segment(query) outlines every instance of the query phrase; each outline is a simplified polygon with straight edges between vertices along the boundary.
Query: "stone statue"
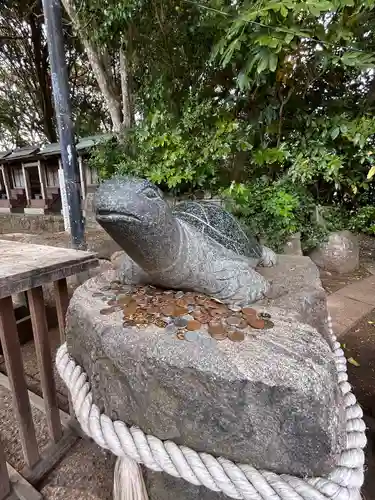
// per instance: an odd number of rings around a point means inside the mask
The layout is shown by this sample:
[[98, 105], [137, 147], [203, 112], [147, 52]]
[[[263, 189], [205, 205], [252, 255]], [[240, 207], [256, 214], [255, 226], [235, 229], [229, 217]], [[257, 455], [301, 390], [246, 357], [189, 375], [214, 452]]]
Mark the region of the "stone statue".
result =
[[172, 210], [163, 197], [162, 192], [149, 181], [131, 177], [117, 177], [103, 183], [99, 187], [95, 198], [96, 218], [98, 222], [121, 247], [126, 253], [121, 264], [123, 280], [128, 283], [146, 283], [179, 290], [193, 290], [213, 297], [225, 303], [243, 305], [261, 299], [270, 287], [268, 281], [253, 269], [258, 265], [273, 266], [277, 259], [273, 251], [259, 244], [255, 238], [246, 235], [234, 217], [213, 202], [193, 201], [180, 203]]

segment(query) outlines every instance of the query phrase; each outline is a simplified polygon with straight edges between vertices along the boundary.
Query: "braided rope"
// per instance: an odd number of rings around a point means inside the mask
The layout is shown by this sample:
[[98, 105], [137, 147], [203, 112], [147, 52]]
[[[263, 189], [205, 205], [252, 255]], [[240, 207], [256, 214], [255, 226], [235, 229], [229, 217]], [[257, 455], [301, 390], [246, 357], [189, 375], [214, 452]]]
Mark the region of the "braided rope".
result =
[[207, 453], [198, 453], [188, 447], [177, 445], [171, 441], [162, 441], [154, 436], [145, 434], [141, 429], [135, 426], [129, 427], [122, 421], [113, 421], [99, 410], [92, 397], [87, 375], [68, 353], [66, 343], [59, 348], [56, 357], [56, 363], [59, 374], [69, 389], [76, 416], [84, 432], [103, 448], [108, 449], [117, 456], [126, 456], [154, 471], [163, 471], [177, 478], [182, 478], [191, 483], [198, 486], [202, 485], [216, 492], [222, 492], [230, 498], [248, 500], [359, 500], [361, 487], [364, 480], [364, 448], [366, 444], [365, 429], [362, 410], [359, 406], [348, 382], [346, 360], [337, 338], [333, 335], [331, 319], [329, 317], [329, 327], [332, 334], [333, 348], [338, 375], [339, 385], [343, 395], [346, 409], [346, 445], [340, 456], [337, 467], [326, 477], [308, 478], [301, 478], [284, 474], [279, 475], [266, 470], [258, 470], [249, 465], [234, 463], [222, 457], [217, 458]]

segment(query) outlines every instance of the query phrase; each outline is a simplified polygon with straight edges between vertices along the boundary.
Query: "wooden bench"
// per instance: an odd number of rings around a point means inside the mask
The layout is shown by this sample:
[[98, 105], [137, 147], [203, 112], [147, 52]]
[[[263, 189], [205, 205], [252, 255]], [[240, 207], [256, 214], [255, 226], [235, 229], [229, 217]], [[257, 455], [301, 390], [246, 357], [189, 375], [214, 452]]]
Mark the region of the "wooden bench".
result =
[[[27, 244], [11, 241], [0, 240], [0, 336], [7, 374], [0, 377], [0, 383], [12, 390], [13, 406], [24, 457], [25, 466], [20, 475], [7, 464], [0, 438], [0, 500], [7, 498], [21, 498], [25, 495], [16, 493], [29, 485], [28, 498], [41, 498], [31, 485], [35, 484], [46, 475], [77, 440], [77, 436], [70, 428], [75, 426], [73, 416], [71, 426], [66, 421], [63, 431], [57, 400], [53, 369], [53, 361], [50, 346], [43, 295], [42, 285], [53, 281], [60, 334], [60, 341], [64, 342], [65, 316], [69, 301], [66, 278], [98, 266], [98, 260], [93, 254], [69, 249]], [[42, 456], [39, 451], [31, 412], [30, 395], [32, 403], [37, 396], [29, 394], [26, 383], [15, 315], [13, 310], [12, 295], [26, 291], [29, 305], [37, 359], [40, 375], [43, 399], [50, 444]]]

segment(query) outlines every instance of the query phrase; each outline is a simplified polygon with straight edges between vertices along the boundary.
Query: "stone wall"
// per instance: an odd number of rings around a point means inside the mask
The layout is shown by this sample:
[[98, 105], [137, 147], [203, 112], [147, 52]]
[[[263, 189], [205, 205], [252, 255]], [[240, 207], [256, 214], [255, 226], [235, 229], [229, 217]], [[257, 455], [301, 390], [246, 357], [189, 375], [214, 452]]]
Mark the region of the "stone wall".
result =
[[36, 233], [45, 232], [52, 233], [64, 231], [64, 226], [63, 217], [60, 215], [36, 215], [14, 214], [4, 214], [0, 216], [0, 234], [23, 232]]

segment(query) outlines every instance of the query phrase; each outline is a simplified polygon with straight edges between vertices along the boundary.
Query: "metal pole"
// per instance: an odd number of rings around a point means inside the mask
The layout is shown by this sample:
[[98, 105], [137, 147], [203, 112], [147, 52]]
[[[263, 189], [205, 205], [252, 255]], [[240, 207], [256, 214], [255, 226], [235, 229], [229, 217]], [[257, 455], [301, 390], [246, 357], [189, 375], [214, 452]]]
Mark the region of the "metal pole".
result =
[[81, 203], [79, 173], [72, 121], [67, 68], [64, 47], [60, 0], [43, 0], [44, 20], [45, 20], [50, 62], [52, 78], [52, 85], [55, 109], [59, 133], [61, 154], [68, 203], [72, 246], [78, 249], [85, 248], [84, 229], [84, 224]]

